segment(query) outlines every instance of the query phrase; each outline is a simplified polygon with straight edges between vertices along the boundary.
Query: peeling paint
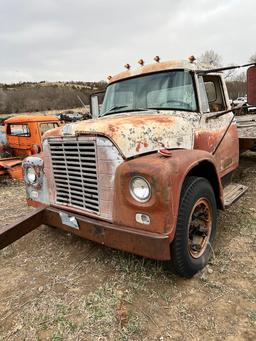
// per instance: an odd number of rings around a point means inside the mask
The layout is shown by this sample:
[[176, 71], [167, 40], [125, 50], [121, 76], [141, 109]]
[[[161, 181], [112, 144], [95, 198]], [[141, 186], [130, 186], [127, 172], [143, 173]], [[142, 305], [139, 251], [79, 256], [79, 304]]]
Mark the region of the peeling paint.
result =
[[[23, 160], [23, 165], [24, 174], [26, 174], [26, 170], [31, 167], [35, 170], [37, 177], [37, 181], [33, 184], [28, 183], [25, 176], [26, 188], [27, 196], [27, 200], [32, 200], [38, 202], [42, 204], [49, 204], [48, 185], [47, 177], [46, 176], [44, 170], [44, 168], [43, 153], [39, 155], [41, 156], [35, 156], [27, 157], [27, 158]], [[33, 193], [37, 193], [37, 198], [33, 197]]]
[[[142, 154], [159, 150], [161, 148], [182, 148], [191, 149], [193, 144], [193, 124], [191, 124], [191, 117], [195, 117], [194, 113], [183, 113], [183, 117], [180, 118], [177, 111], [173, 116], [171, 112], [166, 112], [162, 111], [157, 113], [156, 112], [150, 113], [117, 114], [93, 120], [84, 121], [77, 123], [72, 126], [72, 135], [74, 136], [94, 134], [106, 136], [111, 139], [118, 148], [124, 157], [127, 158]], [[197, 122], [200, 120], [197, 114]]]

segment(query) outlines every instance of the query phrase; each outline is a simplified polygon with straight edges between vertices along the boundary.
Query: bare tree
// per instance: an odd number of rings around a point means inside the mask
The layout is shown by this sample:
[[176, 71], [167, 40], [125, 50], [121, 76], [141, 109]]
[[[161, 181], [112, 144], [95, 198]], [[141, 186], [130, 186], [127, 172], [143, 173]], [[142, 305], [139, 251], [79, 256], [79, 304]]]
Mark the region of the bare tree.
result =
[[231, 79], [227, 81], [227, 86], [230, 98], [235, 99], [238, 97], [243, 96], [245, 96], [246, 92], [246, 74], [245, 72], [241, 72], [241, 73], [234, 75]]
[[[198, 59], [198, 60], [200, 63], [208, 65], [214, 68], [217, 68], [222, 66], [222, 58], [218, 53], [214, 52], [215, 51], [211, 49], [204, 52]], [[231, 69], [224, 72], [224, 76], [226, 80], [232, 80], [233, 76], [234, 78], [236, 74], [236, 70], [235, 69]], [[230, 63], [229, 66], [234, 66], [234, 63]]]
[[4, 112], [6, 103], [7, 96], [3, 90], [4, 89], [0, 88], [0, 113], [3, 112]]
[[255, 62], [256, 64], [256, 53], [254, 53], [249, 59], [249, 63], [254, 63]]
[[[237, 69], [232, 69], [224, 71], [224, 77], [226, 81], [231, 81], [235, 80], [235, 79], [237, 75]], [[227, 66], [233, 66], [236, 64], [232, 63]]]
[[221, 66], [222, 58], [219, 54], [214, 51], [214, 50], [211, 49], [206, 51], [198, 58], [198, 60], [200, 63], [207, 64], [214, 67], [219, 67]]

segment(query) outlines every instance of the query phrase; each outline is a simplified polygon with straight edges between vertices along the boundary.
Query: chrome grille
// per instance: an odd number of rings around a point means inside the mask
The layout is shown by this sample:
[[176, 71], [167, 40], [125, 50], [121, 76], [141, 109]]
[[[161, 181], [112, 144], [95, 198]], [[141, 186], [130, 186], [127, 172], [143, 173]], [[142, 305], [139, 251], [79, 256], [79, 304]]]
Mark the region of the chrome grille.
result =
[[98, 179], [97, 178], [96, 147], [95, 140], [60, 139], [50, 139], [49, 144], [51, 155], [53, 176], [54, 176], [56, 195], [55, 200], [57, 204], [67, 205], [99, 213]]

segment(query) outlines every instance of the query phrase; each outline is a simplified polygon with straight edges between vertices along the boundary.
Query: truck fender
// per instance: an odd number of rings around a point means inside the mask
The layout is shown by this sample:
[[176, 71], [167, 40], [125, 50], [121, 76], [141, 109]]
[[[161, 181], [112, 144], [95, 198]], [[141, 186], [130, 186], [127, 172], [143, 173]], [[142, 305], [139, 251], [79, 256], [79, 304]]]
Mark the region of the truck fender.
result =
[[210, 183], [212, 187], [215, 194], [216, 201], [218, 209], [224, 209], [223, 187], [218, 173], [215, 160], [213, 155], [206, 151], [200, 150], [174, 150], [169, 160], [170, 164], [171, 172], [172, 191], [173, 195], [172, 205], [173, 223], [173, 227], [170, 234], [170, 241], [174, 238], [179, 210], [181, 195], [182, 188], [185, 180], [188, 176], [196, 176], [206, 178]]
[[[172, 150], [169, 156], [164, 156], [159, 153], [150, 154], [128, 160], [123, 163], [117, 168], [115, 178], [115, 187], [113, 209], [113, 222], [117, 224], [124, 225], [157, 233], [167, 233], [171, 241], [174, 236], [176, 226], [182, 187], [186, 177], [190, 175], [204, 177], [208, 179], [212, 186], [216, 196], [216, 201], [219, 208], [223, 209], [223, 191], [221, 182], [217, 171], [214, 157], [208, 152], [200, 150], [180, 150]], [[152, 196], [148, 202], [141, 204], [131, 197], [129, 190], [129, 182], [133, 176], [144, 176], [152, 186]], [[150, 224], [143, 225], [136, 221], [136, 212], [147, 214], [150, 218]]]

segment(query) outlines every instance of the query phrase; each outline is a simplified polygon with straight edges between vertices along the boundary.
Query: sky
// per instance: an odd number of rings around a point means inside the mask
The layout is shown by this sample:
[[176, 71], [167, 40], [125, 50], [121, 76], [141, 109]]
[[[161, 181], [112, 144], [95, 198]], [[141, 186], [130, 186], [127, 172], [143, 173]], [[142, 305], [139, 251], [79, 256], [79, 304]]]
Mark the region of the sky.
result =
[[152, 63], [155, 56], [159, 55], [161, 60], [178, 59], [185, 59], [192, 54], [198, 57], [207, 50], [212, 49], [222, 57], [223, 64], [236, 63], [246, 63], [251, 55], [256, 53], [255, 35], [256, 31], [256, 0], [196, 0], [190, 1], [180, 0], [176, 1], [170, 0], [133, 0], [127, 1], [119, 0], [0, 0], [0, 83], [9, 83], [23, 81], [95, 81], [106, 80], [107, 76], [115, 74], [124, 70], [123, 64], [129, 63], [134, 68], [138, 67], [137, 61], [141, 58], [147, 63]]

